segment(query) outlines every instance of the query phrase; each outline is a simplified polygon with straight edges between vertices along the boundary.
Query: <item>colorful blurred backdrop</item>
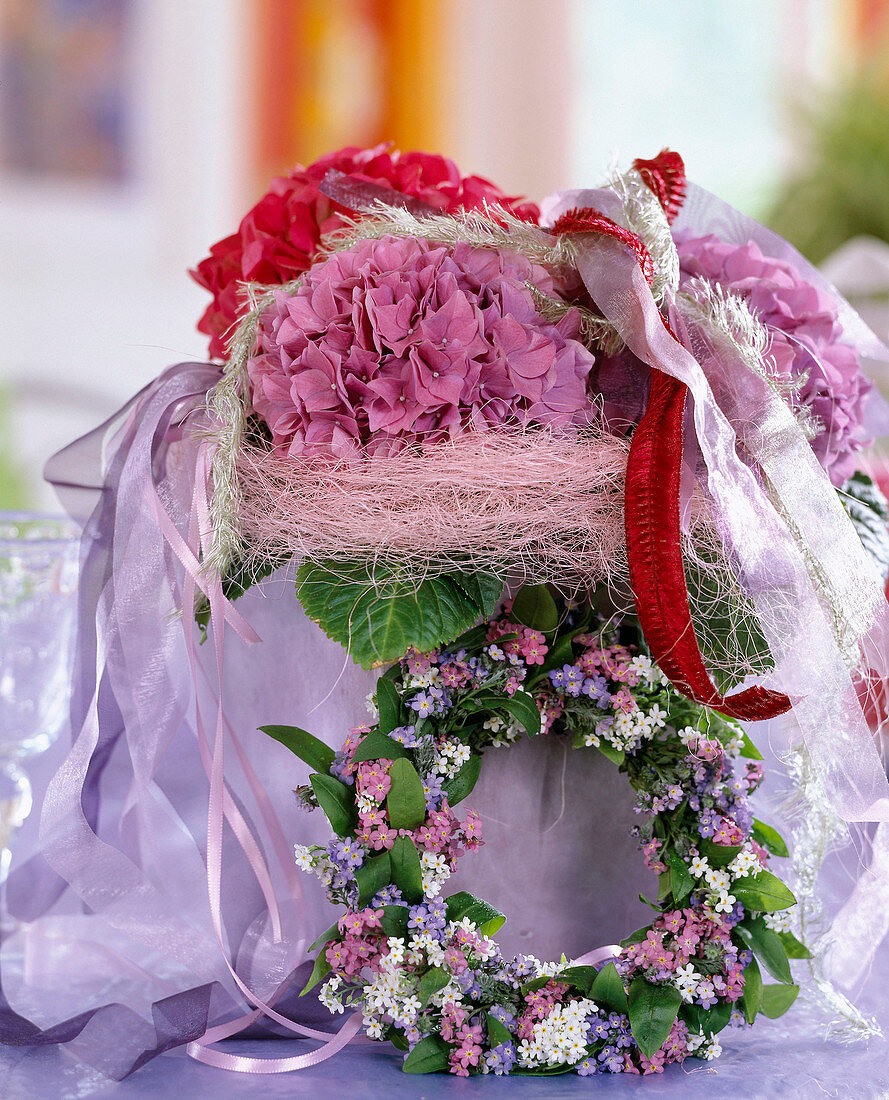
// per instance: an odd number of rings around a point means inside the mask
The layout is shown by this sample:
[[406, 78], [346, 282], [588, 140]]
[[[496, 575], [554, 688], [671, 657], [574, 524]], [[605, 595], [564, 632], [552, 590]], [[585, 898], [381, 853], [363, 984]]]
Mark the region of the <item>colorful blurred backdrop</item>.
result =
[[39, 475], [45, 458], [71, 437], [93, 426], [170, 362], [206, 356], [206, 341], [193, 328], [207, 297], [186, 275], [212, 242], [231, 232], [274, 175], [338, 146], [382, 143], [444, 152], [468, 172], [491, 177], [510, 193], [539, 198], [557, 187], [595, 184], [610, 167], [670, 146], [683, 152], [691, 178], [780, 229], [826, 268], [886, 337], [889, 328], [889, 0], [574, 0], [0, 0], [0, 505], [55, 506]]

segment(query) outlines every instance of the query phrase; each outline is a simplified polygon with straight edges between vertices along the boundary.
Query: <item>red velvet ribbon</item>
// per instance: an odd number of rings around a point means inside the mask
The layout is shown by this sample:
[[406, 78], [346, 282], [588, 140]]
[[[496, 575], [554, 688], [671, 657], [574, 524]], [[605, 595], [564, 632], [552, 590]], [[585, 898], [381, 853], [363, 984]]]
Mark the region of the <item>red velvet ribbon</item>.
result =
[[625, 496], [625, 527], [630, 579], [638, 616], [645, 640], [655, 661], [674, 686], [686, 696], [734, 718], [746, 721], [764, 720], [789, 710], [792, 701], [784, 694], [757, 686], [726, 696], [720, 694], [706, 669], [694, 630], [681, 550], [679, 499], [683, 445], [683, 426], [687, 387], [680, 381], [653, 367], [648, 406], [634, 434], [627, 465]]
[[[692, 619], [680, 539], [680, 488], [686, 384], [652, 367], [650, 396], [646, 410], [636, 429], [628, 458], [625, 492], [625, 530], [630, 579], [640, 625], [652, 656], [672, 684], [687, 697], [741, 721], [765, 720], [787, 711], [793, 705], [786, 694], [757, 686], [723, 697], [713, 682], [703, 660]], [[680, 155], [664, 149], [655, 159], [634, 161], [634, 167], [661, 203], [670, 222], [676, 216], [685, 194], [685, 171]], [[554, 224], [553, 233], [601, 233], [620, 239], [634, 254], [647, 280], [651, 285], [652, 259], [642, 239], [593, 208], [571, 209]], [[666, 320], [661, 319], [673, 338], [677, 339]]]

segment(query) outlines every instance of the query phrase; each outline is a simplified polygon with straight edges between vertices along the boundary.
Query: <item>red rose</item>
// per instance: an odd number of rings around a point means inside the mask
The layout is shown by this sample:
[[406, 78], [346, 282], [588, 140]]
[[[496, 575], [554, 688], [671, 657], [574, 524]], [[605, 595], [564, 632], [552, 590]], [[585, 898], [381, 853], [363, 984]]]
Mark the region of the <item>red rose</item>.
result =
[[234, 324], [246, 309], [241, 282], [286, 283], [311, 266], [322, 234], [340, 226], [342, 209], [317, 190], [327, 171], [334, 168], [356, 179], [385, 185], [443, 211], [481, 208], [485, 201], [499, 203], [525, 219], [537, 221], [538, 207], [503, 194], [495, 185], [479, 177], [461, 177], [456, 165], [445, 157], [419, 152], [399, 153], [386, 144], [367, 151], [352, 147], [329, 154], [304, 169], [298, 166], [286, 176], [274, 179], [271, 189], [241, 220], [237, 233], [212, 245], [209, 255], [189, 274], [214, 296], [197, 326], [200, 331], [210, 336], [210, 356], [226, 358], [226, 340]]

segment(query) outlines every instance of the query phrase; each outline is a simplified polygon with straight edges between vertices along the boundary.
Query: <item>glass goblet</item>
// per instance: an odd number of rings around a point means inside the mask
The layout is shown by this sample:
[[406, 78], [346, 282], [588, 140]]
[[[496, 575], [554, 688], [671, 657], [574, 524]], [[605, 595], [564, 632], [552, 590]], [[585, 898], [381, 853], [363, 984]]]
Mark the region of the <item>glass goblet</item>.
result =
[[79, 557], [79, 530], [72, 522], [60, 517], [18, 512], [0, 512], [0, 887], [9, 875], [11, 838], [28, 816], [32, 803], [31, 785], [19, 761], [46, 750], [62, 729], [67, 712], [74, 641]]

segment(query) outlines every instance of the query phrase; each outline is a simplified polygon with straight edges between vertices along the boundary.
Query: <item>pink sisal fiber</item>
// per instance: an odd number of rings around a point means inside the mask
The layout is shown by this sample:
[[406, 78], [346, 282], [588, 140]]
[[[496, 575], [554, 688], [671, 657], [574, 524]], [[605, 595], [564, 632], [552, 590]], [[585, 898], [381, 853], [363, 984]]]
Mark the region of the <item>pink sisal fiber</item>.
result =
[[388, 561], [420, 579], [427, 573], [457, 568], [520, 571], [526, 579], [574, 586], [625, 573], [623, 518], [623, 486], [629, 442], [592, 427], [578, 434], [543, 429], [463, 433], [452, 441], [351, 462], [320, 458], [280, 457], [256, 447], [242, 447], [236, 460], [243, 536], [254, 558], [290, 553], [296, 556], [341, 561], [361, 557]]

